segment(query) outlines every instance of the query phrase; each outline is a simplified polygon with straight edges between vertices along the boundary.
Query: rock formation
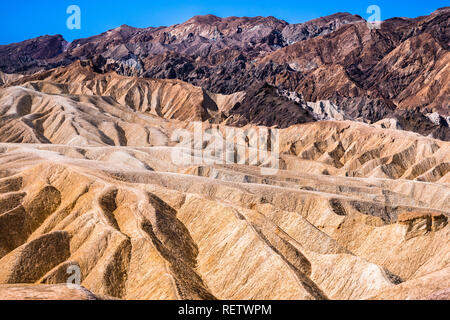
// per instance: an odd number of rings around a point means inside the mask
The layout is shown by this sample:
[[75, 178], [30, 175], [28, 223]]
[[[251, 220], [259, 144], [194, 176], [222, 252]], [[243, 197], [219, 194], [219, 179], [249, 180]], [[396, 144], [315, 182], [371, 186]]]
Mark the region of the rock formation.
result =
[[[416, 124], [415, 120], [435, 111], [445, 118], [449, 116], [449, 31], [450, 9], [442, 8], [427, 16], [412, 19], [406, 18], [394, 18], [383, 22], [379, 30], [370, 28], [363, 18], [346, 13], [340, 13], [299, 24], [291, 24], [273, 17], [236, 17], [220, 18], [212, 15], [196, 16], [182, 24], [166, 27], [140, 29], [124, 25], [96, 36], [67, 43], [61, 36], [46, 36], [0, 47], [0, 71], [8, 73], [31, 73], [60, 66], [66, 66], [78, 60], [91, 59], [96, 70], [103, 72], [115, 71], [122, 75], [166, 79], [179, 79], [217, 94], [229, 94], [252, 90], [251, 85], [257, 82], [269, 84], [279, 89], [301, 94], [308, 103], [327, 101], [336, 106], [346, 119], [375, 123], [386, 118], [394, 118], [402, 124], [402, 129], [445, 140], [450, 139], [450, 130], [447, 122], [437, 124], [429, 121], [425, 126]], [[259, 116], [268, 118], [263, 121], [259, 119], [254, 124], [273, 122], [270, 113]], [[307, 118], [302, 116], [291, 122], [303, 123]], [[287, 121], [281, 120], [276, 125], [283, 127]], [[267, 110], [271, 107], [268, 101], [262, 108]], [[322, 113], [318, 118], [328, 118]], [[413, 116], [408, 112], [415, 110]]]
[[[380, 31], [369, 30], [362, 18], [342, 13], [294, 26], [271, 17], [241, 18], [195, 17], [185, 23], [170, 27], [139, 29], [126, 26], [68, 44], [60, 36], [48, 36], [0, 48], [0, 88], [0, 299], [450, 299], [450, 148], [448, 128], [448, 9], [442, 9], [425, 18], [387, 20]], [[267, 170], [270, 165], [265, 156], [276, 164], [274, 175]], [[229, 141], [230, 133], [242, 132], [243, 139], [233, 136]]]

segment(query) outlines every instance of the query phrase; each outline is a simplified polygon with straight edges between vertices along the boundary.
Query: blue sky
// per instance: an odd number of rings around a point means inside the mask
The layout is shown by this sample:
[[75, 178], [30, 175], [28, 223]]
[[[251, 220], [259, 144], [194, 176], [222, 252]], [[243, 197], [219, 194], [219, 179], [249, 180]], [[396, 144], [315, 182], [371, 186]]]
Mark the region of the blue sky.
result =
[[[358, 14], [367, 19], [370, 15], [365, 12], [370, 5], [378, 5], [381, 9], [381, 15], [382, 21], [395, 16], [410, 17], [415, 17], [429, 14], [438, 8], [448, 5], [448, 1], [434, 0], [396, 0], [369, 0], [365, 1], [349, 0], [311, 0], [307, 1], [299, 0], [274, 1], [258, 0], [224, 0], [220, 1], [190, 0], [183, 1], [163, 0], [105, 0], [0, 0], [1, 4], [0, 19], [0, 44], [7, 44], [47, 34], [62, 34], [66, 40], [71, 41], [78, 38], [88, 37], [125, 24], [136, 27], [165, 26], [180, 23], [195, 15], [204, 14], [214, 14], [222, 17], [231, 16], [274, 16], [292, 23], [297, 23], [338, 12], [347, 12]], [[81, 30], [69, 30], [65, 24], [69, 15], [65, 12], [69, 5], [78, 5], [81, 10]]]

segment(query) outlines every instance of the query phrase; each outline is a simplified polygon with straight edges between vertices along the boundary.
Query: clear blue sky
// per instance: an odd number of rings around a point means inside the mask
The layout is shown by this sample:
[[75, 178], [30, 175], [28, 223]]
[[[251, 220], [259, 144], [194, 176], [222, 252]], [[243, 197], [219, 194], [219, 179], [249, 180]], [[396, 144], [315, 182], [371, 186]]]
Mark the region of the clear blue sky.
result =
[[[270, 1], [264, 0], [223, 0], [219, 1], [209, 0], [187, 0], [183, 1], [163, 0], [106, 0], [0, 0], [1, 5], [0, 18], [0, 44], [7, 44], [47, 34], [62, 34], [66, 40], [71, 41], [75, 39], [91, 36], [125, 24], [136, 27], [165, 26], [180, 23], [195, 15], [204, 14], [214, 14], [222, 17], [231, 16], [274, 16], [292, 23], [297, 23], [338, 12], [347, 12], [358, 14], [367, 19], [370, 15], [366, 13], [367, 7], [374, 4], [380, 6], [382, 20], [397, 16], [408, 17], [415, 17], [429, 14], [438, 8], [449, 5], [448, 1], [436, 0], [369, 0], [365, 1], [349, 0], [311, 0], [307, 1], [301, 0]], [[69, 16], [66, 12], [67, 7], [73, 4], [78, 5], [81, 9], [81, 30], [69, 30], [66, 26], [66, 21]]]

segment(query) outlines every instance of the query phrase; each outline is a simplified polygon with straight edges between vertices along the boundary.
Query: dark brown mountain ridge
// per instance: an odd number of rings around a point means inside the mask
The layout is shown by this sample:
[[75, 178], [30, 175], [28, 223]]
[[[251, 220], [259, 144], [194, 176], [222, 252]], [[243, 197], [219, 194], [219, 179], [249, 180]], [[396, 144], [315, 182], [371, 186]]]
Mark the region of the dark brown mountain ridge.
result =
[[[450, 52], [450, 8], [440, 8], [430, 15], [416, 18], [395, 18], [384, 21], [379, 29], [371, 29], [362, 17], [344, 12], [298, 24], [291, 24], [273, 17], [233, 17], [221, 18], [213, 15], [197, 16], [183, 23], [167, 27], [134, 28], [124, 25], [95, 36], [67, 43], [62, 36], [46, 36], [0, 47], [0, 71], [7, 73], [28, 73], [68, 65], [77, 60], [92, 60], [96, 71], [101, 73], [112, 71], [128, 76], [165, 79], [179, 79], [214, 93], [227, 94], [244, 91], [252, 94], [256, 92], [249, 87], [255, 83], [267, 83], [276, 88], [301, 94], [305, 101], [316, 103], [327, 100], [348, 118], [373, 123], [386, 118], [396, 118], [403, 128], [445, 140], [449, 138], [450, 94], [449, 76]], [[267, 116], [270, 120], [258, 122], [281, 126], [296, 123], [296, 120], [271, 121], [270, 105], [266, 104], [257, 108], [268, 111]], [[429, 119], [426, 125], [417, 126], [418, 119]], [[272, 99], [254, 99], [260, 103]]]

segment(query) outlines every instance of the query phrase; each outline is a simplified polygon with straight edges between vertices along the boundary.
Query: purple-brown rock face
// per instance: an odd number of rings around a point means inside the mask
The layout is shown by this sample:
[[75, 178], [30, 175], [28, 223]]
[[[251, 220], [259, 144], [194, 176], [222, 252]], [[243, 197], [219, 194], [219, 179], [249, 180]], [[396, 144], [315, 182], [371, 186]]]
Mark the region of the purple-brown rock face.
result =
[[[92, 59], [98, 72], [115, 71], [122, 75], [166, 79], [180, 79], [215, 93], [228, 94], [243, 91], [254, 94], [249, 85], [256, 83], [267, 83], [277, 88], [301, 94], [306, 102], [328, 101], [337, 108], [344, 118], [374, 123], [387, 118], [397, 119], [399, 128], [446, 140], [450, 140], [449, 71], [450, 9], [442, 8], [430, 15], [414, 19], [396, 18], [385, 21], [379, 30], [371, 29], [361, 17], [345, 13], [339, 13], [300, 24], [291, 24], [273, 17], [238, 17], [220, 18], [212, 15], [196, 16], [182, 24], [166, 27], [139, 29], [124, 25], [96, 36], [67, 43], [59, 36], [48, 36], [0, 47], [0, 71], [7, 73], [28, 73], [67, 64], [80, 59]], [[257, 123], [283, 126], [310, 121], [313, 116], [307, 111], [295, 111], [291, 120], [273, 120], [268, 98], [260, 108], [268, 111], [259, 114]], [[335, 119], [327, 114], [318, 114], [315, 119]], [[252, 120], [244, 115], [238, 123], [244, 124]], [[299, 112], [306, 115], [298, 117]]]

